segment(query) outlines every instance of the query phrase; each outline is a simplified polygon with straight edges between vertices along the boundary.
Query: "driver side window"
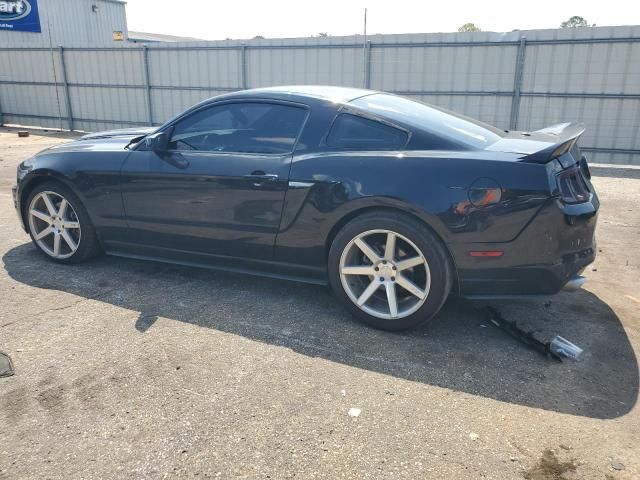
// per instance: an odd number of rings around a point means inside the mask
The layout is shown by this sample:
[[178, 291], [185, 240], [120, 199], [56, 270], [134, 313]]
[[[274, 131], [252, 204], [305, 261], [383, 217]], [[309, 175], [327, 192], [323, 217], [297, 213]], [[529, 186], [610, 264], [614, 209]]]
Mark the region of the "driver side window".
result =
[[306, 109], [292, 106], [266, 103], [244, 103], [224, 104], [203, 109], [178, 122], [174, 127], [169, 145], [169, 150], [188, 151], [199, 151], [283, 154], [292, 152], [306, 116]]

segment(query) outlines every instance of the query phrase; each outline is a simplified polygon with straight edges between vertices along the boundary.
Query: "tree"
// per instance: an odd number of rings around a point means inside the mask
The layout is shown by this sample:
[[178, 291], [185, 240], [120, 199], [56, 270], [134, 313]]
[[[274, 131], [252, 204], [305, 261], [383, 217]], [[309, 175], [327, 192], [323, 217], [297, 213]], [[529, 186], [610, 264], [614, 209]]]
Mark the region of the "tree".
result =
[[588, 26], [588, 23], [586, 19], [580, 16], [573, 16], [568, 19], [568, 20], [561, 23], [560, 27], [563, 28], [569, 28], [584, 27]]
[[459, 26], [458, 32], [480, 32], [481, 28], [472, 23], [468, 22], [470, 23], [466, 23], [460, 27]]
[[317, 34], [319, 35], [317, 36], [322, 37], [329, 37], [329, 36], [328, 32], [321, 32]]
[[265, 37], [261, 35], [257, 35], [252, 38], [254, 39], [261, 39], [259, 40], [265, 39]]

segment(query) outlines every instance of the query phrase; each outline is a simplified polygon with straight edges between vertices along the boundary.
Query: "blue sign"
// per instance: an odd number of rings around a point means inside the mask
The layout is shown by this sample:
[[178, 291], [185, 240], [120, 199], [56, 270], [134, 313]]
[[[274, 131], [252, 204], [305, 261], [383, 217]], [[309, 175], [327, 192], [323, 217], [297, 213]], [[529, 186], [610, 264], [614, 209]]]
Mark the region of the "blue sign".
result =
[[0, 30], [28, 31], [29, 32], [41, 32], [41, 28], [38, 10], [37, 0], [0, 0]]

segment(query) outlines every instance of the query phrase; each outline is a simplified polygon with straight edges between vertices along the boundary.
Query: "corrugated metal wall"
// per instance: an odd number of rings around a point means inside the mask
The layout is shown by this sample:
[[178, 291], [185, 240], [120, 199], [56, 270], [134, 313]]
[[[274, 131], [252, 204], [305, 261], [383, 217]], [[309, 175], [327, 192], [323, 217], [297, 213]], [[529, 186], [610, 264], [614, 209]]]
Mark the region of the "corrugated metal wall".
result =
[[599, 27], [591, 28], [527, 31], [502, 34], [481, 32], [448, 34], [375, 35], [364, 42], [362, 36], [265, 40], [138, 45], [125, 44], [117, 48], [14, 49], [0, 48], [0, 103], [4, 122], [90, 130], [160, 123], [202, 99], [237, 89], [286, 84], [320, 84], [362, 87], [390, 91], [448, 108], [507, 129], [533, 130], [564, 121], [582, 121], [588, 129], [581, 143], [597, 163], [640, 164], [640, 27]]
[[[0, 46], [17, 48], [26, 47], [56, 47], [60, 45], [68, 47], [106, 46], [114, 44], [113, 37], [113, 31], [123, 31], [126, 39], [127, 31], [127, 25], [125, 7], [125, 2], [118, 0], [38, 0], [38, 8], [42, 33], [0, 30]], [[95, 4], [97, 11], [92, 10]]]

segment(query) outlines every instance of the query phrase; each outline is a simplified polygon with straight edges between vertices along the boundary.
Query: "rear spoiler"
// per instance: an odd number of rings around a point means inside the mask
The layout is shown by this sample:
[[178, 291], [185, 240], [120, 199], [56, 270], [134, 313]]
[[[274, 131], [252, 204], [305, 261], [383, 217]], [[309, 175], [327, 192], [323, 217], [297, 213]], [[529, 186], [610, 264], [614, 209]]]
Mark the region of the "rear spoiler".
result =
[[[545, 136], [544, 140], [549, 142], [555, 140], [551, 137], [556, 137], [557, 141], [542, 149], [526, 156], [522, 160], [526, 162], [537, 163], [546, 163], [571, 151], [581, 135], [585, 132], [585, 128], [583, 124], [579, 123], [562, 123], [531, 132], [532, 137], [539, 135]], [[576, 162], [581, 159], [577, 158]]]

